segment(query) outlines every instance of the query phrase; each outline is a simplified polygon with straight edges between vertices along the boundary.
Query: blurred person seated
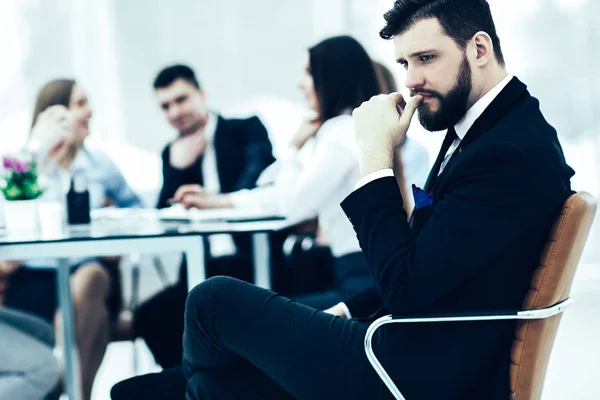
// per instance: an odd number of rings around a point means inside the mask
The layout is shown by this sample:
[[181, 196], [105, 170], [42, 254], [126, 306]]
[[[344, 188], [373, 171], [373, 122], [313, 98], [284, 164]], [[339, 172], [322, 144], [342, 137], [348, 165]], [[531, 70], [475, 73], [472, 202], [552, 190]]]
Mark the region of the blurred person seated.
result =
[[[187, 65], [172, 65], [159, 72], [153, 85], [158, 103], [171, 126], [177, 131], [177, 136], [162, 152], [163, 185], [160, 191], [157, 208], [171, 207], [171, 200], [179, 188], [188, 185], [194, 185], [214, 194], [233, 192], [254, 187], [258, 177], [274, 160], [267, 130], [257, 117], [245, 119], [226, 119], [209, 109], [206, 102], [206, 94], [200, 85], [194, 71]], [[157, 363], [166, 368], [180, 363], [182, 354], [181, 339], [183, 332], [183, 312], [188, 291], [187, 280], [187, 268], [184, 260], [180, 269], [178, 282], [141, 304], [134, 313], [133, 324], [134, 335], [143, 338], [152, 352]], [[211, 235], [205, 242], [207, 277], [218, 275], [229, 275], [248, 281], [252, 279], [251, 242], [247, 235], [225, 235]]]
[[[315, 113], [314, 117], [306, 121], [291, 141], [289, 155], [277, 161], [277, 176], [273, 185], [216, 196], [208, 195], [206, 189], [193, 185], [183, 186], [174, 195], [173, 200], [187, 207], [207, 208], [220, 207], [260, 208], [268, 212], [280, 213], [294, 219], [302, 220], [317, 215], [334, 257], [335, 286], [332, 290], [298, 297], [297, 301], [318, 309], [323, 309], [333, 306], [345, 298], [372, 285], [373, 280], [351, 224], [345, 216], [339, 204], [354, 188], [355, 183], [360, 177], [351, 111], [380, 91], [373, 64], [368, 54], [356, 40], [348, 36], [340, 36], [324, 40], [309, 49], [306, 64], [299, 85], [307, 105]], [[144, 384], [152, 375], [126, 381], [113, 389], [113, 399], [140, 398], [184, 398], [185, 383], [181, 371], [172, 370], [165, 373], [173, 378], [165, 381], [165, 386], [158, 388]], [[314, 141], [313, 153], [309, 164], [303, 165], [298, 156], [299, 149], [303, 148], [309, 139]], [[181, 384], [178, 391], [172, 392], [177, 383]]]
[[[54, 336], [53, 327], [41, 319], [19, 311], [0, 306], [0, 399], [9, 399], [38, 400], [56, 398], [50, 395], [58, 385], [60, 372], [57, 359], [53, 356]], [[0, 298], [3, 293], [0, 289]]]
[[[73, 174], [82, 174], [86, 177], [90, 196], [90, 207], [94, 209], [104, 207], [108, 201], [120, 207], [141, 207], [141, 201], [130, 188], [117, 167], [105, 154], [86, 148], [85, 141], [89, 134], [89, 123], [92, 113], [86, 94], [74, 80], [61, 79], [52, 81], [42, 87], [38, 94], [32, 120], [32, 129], [28, 144], [29, 149], [36, 153], [47, 180], [47, 189], [40, 199], [45, 200], [63, 201], [69, 188]], [[73, 259], [71, 285], [75, 309], [77, 341], [79, 348], [83, 396], [84, 400], [90, 398], [94, 378], [101, 364], [113, 327], [117, 328], [122, 302], [120, 274], [117, 257], [91, 258]], [[14, 265], [4, 277], [7, 283], [4, 299], [4, 304], [39, 316], [57, 327], [62, 322], [57, 312], [56, 274], [57, 259], [31, 259], [21, 263], [13, 261], [1, 261], [2, 265]]]

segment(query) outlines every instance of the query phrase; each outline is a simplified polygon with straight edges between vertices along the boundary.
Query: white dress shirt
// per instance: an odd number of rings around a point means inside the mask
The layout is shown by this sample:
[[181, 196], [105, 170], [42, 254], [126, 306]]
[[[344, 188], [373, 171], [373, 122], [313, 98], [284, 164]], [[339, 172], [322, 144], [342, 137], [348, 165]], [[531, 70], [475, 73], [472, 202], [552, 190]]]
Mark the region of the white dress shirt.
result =
[[[514, 76], [509, 74], [499, 83], [487, 93], [483, 96], [470, 108], [459, 122], [454, 126], [457, 136], [446, 154], [439, 171], [441, 173], [443, 169], [459, 147], [461, 142], [471, 127], [498, 95], [508, 84]], [[358, 181], [355, 187], [357, 189], [377, 179], [394, 176], [392, 169], [382, 169], [371, 173], [365, 176]]]
[[[218, 173], [216, 153], [214, 142], [214, 138], [216, 133], [217, 128], [218, 116], [211, 112], [208, 117], [207, 123], [204, 129], [204, 134], [207, 141], [207, 146], [204, 153], [202, 163], [202, 173], [204, 188], [210, 193], [217, 194], [221, 191]], [[209, 250], [212, 257], [218, 257], [231, 255], [235, 254], [237, 250], [232, 237], [228, 234], [208, 235], [209, 246]]]

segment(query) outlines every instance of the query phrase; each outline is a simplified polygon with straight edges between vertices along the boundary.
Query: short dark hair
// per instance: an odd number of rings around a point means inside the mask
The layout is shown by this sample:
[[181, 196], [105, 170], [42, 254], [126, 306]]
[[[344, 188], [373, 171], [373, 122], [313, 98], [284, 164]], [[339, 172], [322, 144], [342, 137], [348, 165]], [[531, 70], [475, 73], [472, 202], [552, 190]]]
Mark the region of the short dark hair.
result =
[[193, 70], [189, 66], [181, 64], [177, 64], [175, 65], [169, 66], [160, 71], [154, 81], [153, 85], [155, 90], [161, 88], [165, 88], [173, 84], [176, 80], [181, 79], [186, 81], [191, 84], [198, 89], [201, 88], [199, 83]]
[[380, 93], [378, 82], [373, 64], [369, 56], [362, 46], [354, 38], [347, 36], [338, 36], [323, 40], [309, 49], [309, 66], [319, 104], [319, 113], [321, 121], [325, 121], [336, 116], [341, 115], [344, 111], [356, 108], [363, 102]]
[[392, 9], [385, 13], [384, 17], [386, 24], [380, 32], [380, 36], [386, 40], [406, 31], [419, 21], [430, 18], [437, 18], [447, 35], [451, 37], [461, 49], [465, 49], [468, 42], [478, 31], [484, 31], [491, 37], [496, 59], [501, 65], [505, 64], [500, 42], [487, 0], [396, 0]]

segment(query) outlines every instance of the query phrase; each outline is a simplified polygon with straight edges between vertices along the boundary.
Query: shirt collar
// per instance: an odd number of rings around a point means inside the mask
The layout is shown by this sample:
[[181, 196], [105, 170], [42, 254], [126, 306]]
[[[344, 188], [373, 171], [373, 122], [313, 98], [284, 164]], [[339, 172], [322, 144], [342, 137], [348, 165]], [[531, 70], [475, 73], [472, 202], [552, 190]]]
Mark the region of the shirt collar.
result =
[[460, 140], [463, 140], [465, 136], [474, 123], [507, 85], [515, 77], [509, 73], [505, 78], [489, 91], [474, 104], [469, 109], [460, 121], [454, 127], [457, 135]]
[[212, 142], [216, 132], [218, 120], [218, 116], [213, 112], [209, 112], [207, 122], [204, 129], [204, 134], [208, 142]]

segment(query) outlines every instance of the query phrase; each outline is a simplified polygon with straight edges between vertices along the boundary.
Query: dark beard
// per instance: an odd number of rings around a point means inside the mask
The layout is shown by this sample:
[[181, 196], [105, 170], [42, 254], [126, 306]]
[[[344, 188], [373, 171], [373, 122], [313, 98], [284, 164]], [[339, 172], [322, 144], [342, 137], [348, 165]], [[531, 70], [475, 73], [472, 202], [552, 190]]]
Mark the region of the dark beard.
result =
[[412, 96], [422, 94], [435, 97], [439, 102], [439, 108], [437, 112], [430, 112], [427, 104], [421, 103], [418, 108], [419, 121], [425, 129], [432, 132], [445, 130], [454, 125], [461, 120], [466, 113], [468, 99], [472, 88], [471, 73], [471, 69], [466, 56], [463, 59], [456, 83], [452, 89], [444, 96], [437, 92], [426, 90], [417, 90], [413, 91]]

